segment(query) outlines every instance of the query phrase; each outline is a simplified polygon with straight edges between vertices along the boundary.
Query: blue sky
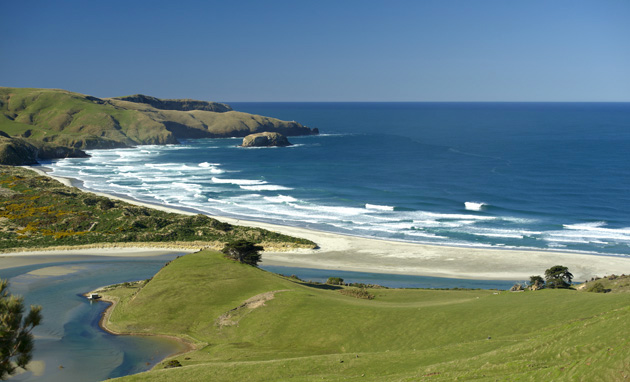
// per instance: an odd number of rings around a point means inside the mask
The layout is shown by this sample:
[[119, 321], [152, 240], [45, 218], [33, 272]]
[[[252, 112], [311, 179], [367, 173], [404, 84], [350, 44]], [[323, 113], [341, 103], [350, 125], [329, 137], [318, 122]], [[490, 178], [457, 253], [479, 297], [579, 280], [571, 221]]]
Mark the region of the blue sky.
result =
[[224, 101], [630, 101], [630, 0], [538, 0], [516, 1], [499, 0], [375, 1], [184, 1], [36, 1], [0, 1], [0, 86], [61, 88], [102, 97], [141, 93], [166, 98], [189, 98]]

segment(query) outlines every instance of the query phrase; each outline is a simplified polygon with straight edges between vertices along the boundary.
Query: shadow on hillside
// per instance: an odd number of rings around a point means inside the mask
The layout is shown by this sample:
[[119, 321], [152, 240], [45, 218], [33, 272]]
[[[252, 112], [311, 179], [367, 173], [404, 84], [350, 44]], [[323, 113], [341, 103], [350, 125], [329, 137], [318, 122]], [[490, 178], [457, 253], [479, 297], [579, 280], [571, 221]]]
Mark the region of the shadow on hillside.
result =
[[326, 290], [335, 290], [342, 289], [342, 287], [334, 285], [324, 284], [319, 284], [321, 283], [316, 284], [312, 283], [302, 283], [302, 285], [309, 287]]

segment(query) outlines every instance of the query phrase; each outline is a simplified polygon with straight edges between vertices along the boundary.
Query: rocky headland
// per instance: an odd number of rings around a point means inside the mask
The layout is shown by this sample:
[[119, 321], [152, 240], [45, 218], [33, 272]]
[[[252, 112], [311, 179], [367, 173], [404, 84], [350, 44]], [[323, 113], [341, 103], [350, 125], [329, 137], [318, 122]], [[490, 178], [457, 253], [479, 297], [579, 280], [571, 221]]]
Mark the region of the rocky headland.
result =
[[178, 144], [180, 139], [242, 137], [255, 133], [274, 132], [287, 136], [311, 135], [318, 134], [317, 129], [311, 129], [299, 123], [235, 111], [227, 104], [186, 99], [161, 99], [140, 94], [130, 96], [104, 99], [63, 90], [0, 87], [0, 132], [4, 133], [0, 138], [0, 164], [34, 164], [39, 159], [50, 159], [67, 157], [86, 156], [84, 150], [130, 147], [147, 144]]

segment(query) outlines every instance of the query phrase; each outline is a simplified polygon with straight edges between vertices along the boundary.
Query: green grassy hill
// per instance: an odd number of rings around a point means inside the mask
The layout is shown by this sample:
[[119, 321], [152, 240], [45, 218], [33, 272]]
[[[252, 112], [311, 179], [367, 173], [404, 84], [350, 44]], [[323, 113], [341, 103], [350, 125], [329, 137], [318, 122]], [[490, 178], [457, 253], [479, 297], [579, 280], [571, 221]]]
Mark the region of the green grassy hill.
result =
[[[117, 98], [103, 99], [63, 90], [0, 87], [0, 130], [14, 139], [25, 139], [37, 148], [46, 147], [44, 156], [57, 153], [54, 148], [88, 149], [124, 147], [142, 144], [174, 144], [180, 139], [191, 138], [245, 136], [251, 133], [266, 131], [278, 132], [287, 135], [309, 135], [317, 132], [296, 122], [281, 121], [277, 119], [233, 111], [228, 105], [194, 100], [161, 100], [154, 97], [139, 95]], [[83, 155], [79, 152], [59, 152], [57, 157]], [[0, 159], [10, 154], [0, 141]], [[6, 137], [2, 137], [5, 145], [21, 143], [6, 142]], [[0, 164], [11, 164], [5, 161]]]
[[361, 299], [345, 295], [332, 286], [306, 284], [228, 260], [217, 252], [205, 251], [184, 256], [169, 264], [141, 289], [119, 289], [111, 293], [121, 300], [111, 316], [109, 326], [116, 331], [176, 335], [196, 344], [198, 350], [174, 357], [183, 367], [163, 369], [165, 362], [152, 371], [119, 379], [123, 381], [259, 381], [266, 380], [299, 381], [335, 380], [386, 381], [518, 380], [615, 381], [630, 376], [630, 297], [623, 293], [590, 293], [571, 290], [548, 290], [520, 292], [501, 292], [482, 290], [423, 290], [371, 289], [374, 299]]

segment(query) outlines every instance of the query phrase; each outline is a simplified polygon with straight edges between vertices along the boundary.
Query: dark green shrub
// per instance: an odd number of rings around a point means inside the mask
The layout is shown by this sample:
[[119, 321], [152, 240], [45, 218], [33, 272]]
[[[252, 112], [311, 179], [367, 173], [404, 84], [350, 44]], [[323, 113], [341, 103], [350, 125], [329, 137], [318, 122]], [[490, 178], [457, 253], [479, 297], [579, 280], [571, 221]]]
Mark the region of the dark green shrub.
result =
[[569, 271], [568, 268], [560, 265], [557, 265], [550, 268], [545, 271], [546, 286], [549, 288], [570, 288], [573, 276]]
[[102, 210], [108, 210], [115, 207], [115, 203], [112, 200], [108, 199], [101, 199], [99, 202], [99, 208]]
[[171, 360], [167, 362], [166, 361], [164, 368], [169, 368], [180, 367], [182, 366], [180, 362], [177, 360]]
[[235, 241], [229, 242], [221, 251], [227, 256], [232, 259], [248, 265], [257, 266], [261, 256], [259, 252], [265, 248], [247, 240], [241, 239]]
[[342, 285], [344, 284], [344, 280], [342, 278], [338, 277], [329, 277], [326, 282], [326, 284], [333, 285]]
[[339, 292], [345, 295], [357, 298], [364, 299], [372, 300], [375, 296], [367, 291], [366, 289], [362, 289], [350, 288], [348, 289], [341, 289]]
[[545, 281], [541, 276], [537, 275], [535, 276], [531, 276], [530, 278], [529, 287], [531, 290], [535, 290], [542, 289], [545, 287]]
[[597, 282], [589, 287], [588, 286], [587, 292], [602, 293], [607, 293], [611, 291], [610, 289], [606, 289], [602, 283], [601, 282]]

